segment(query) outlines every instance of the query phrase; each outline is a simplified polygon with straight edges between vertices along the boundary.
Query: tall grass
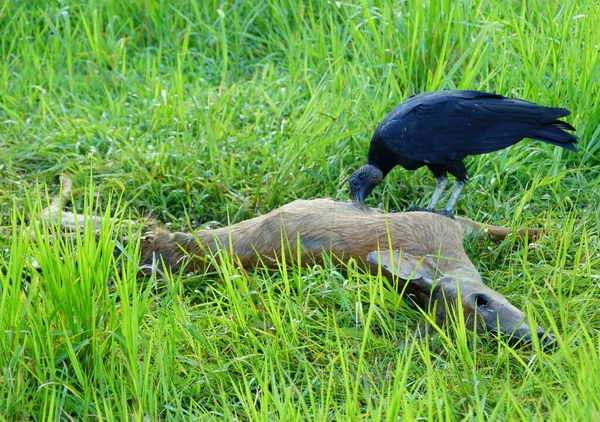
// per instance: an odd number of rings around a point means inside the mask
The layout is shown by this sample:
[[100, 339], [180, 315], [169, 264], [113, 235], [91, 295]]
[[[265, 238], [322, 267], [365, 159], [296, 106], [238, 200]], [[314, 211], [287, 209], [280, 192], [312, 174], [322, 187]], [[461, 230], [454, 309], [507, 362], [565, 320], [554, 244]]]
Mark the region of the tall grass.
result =
[[[600, 342], [599, 245], [600, 61], [600, 6], [593, 0], [554, 2], [539, 0], [356, 2], [277, 0], [253, 1], [34, 1], [7, 1], [0, 9], [0, 244], [0, 416], [3, 420], [50, 419], [348, 420], [441, 419], [514, 420], [596, 420], [600, 412]], [[471, 218], [509, 225], [535, 225], [545, 228], [545, 237], [529, 247], [512, 239], [503, 242], [469, 241], [467, 250], [489, 284], [558, 335], [557, 350], [515, 349], [495, 339], [466, 332], [460, 324], [430, 341], [399, 348], [420, 317], [378, 278], [328, 265], [310, 268], [294, 262], [273, 273], [260, 268], [249, 274], [231, 265], [220, 266], [219, 273], [189, 277], [155, 275], [139, 282], [134, 261], [114, 261], [114, 237], [88, 234], [78, 241], [33, 242], [20, 230], [45, 203], [46, 189], [57, 193], [57, 174], [71, 172], [77, 188], [74, 207], [84, 214], [103, 214], [105, 234], [115, 225], [107, 217], [125, 212], [180, 230], [240, 221], [298, 198], [329, 197], [347, 199], [347, 175], [364, 162], [371, 133], [381, 118], [396, 104], [418, 91], [455, 88], [484, 89], [573, 110], [569, 120], [579, 131], [581, 152], [574, 154], [530, 140], [498, 153], [467, 160], [472, 179], [457, 209]], [[396, 211], [419, 201], [435, 185], [426, 171], [409, 172], [396, 170], [371, 197], [369, 204]], [[56, 231], [56, 227], [36, 224], [38, 235]], [[130, 256], [137, 254], [135, 242], [124, 247]], [[41, 273], [30, 265], [31, 256], [40, 263]]]

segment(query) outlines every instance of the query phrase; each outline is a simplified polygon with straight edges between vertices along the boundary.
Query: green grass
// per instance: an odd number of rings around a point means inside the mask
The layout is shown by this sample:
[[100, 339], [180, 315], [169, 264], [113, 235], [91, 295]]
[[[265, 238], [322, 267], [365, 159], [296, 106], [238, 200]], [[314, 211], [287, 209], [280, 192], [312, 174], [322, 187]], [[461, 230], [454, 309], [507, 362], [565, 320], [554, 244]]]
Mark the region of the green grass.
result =
[[[393, 2], [366, 0], [354, 2], [278, 0], [248, 1], [60, 1], [7, 1], [0, 8], [0, 278], [0, 420], [376, 420], [597, 420], [600, 416], [600, 213], [598, 200], [600, 189], [600, 4], [593, 0], [562, 1], [532, 0]], [[497, 224], [541, 226], [546, 234], [538, 243], [469, 241], [466, 249], [488, 283], [558, 336], [557, 350], [515, 349], [492, 338], [465, 333], [459, 324], [446, 335], [403, 349], [397, 347], [421, 319], [377, 278], [327, 265], [311, 268], [292, 264], [276, 273], [259, 268], [250, 275], [224, 264], [216, 275], [135, 279], [136, 265], [130, 261], [118, 269], [112, 257], [112, 240], [107, 233], [97, 240], [90, 234], [75, 242], [33, 244], [21, 231], [31, 214], [46, 204], [46, 192], [58, 192], [58, 174], [73, 173], [77, 210], [107, 216], [122, 211], [133, 218], [150, 217], [175, 231], [240, 221], [299, 198], [328, 197], [347, 199], [346, 177], [364, 162], [370, 136], [379, 120], [400, 101], [420, 91], [457, 88], [483, 89], [573, 110], [568, 120], [579, 130], [581, 153], [575, 154], [530, 140], [502, 152], [467, 160], [472, 179], [459, 203], [458, 213]], [[435, 182], [426, 170], [410, 172], [395, 170], [369, 200], [369, 205], [397, 211], [431, 194]], [[33, 255], [45, 271], [37, 273], [26, 263]], [[42, 234], [55, 228], [38, 226]], [[135, 257], [135, 243], [127, 251]]]

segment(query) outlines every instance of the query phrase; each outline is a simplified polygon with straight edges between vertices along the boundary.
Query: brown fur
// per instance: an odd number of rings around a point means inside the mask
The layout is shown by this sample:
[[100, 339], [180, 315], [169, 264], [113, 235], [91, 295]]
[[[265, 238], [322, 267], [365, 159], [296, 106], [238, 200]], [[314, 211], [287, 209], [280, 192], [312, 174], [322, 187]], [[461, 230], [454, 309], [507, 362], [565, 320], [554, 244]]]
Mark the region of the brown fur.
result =
[[[229, 227], [199, 231], [195, 235], [160, 231], [146, 236], [142, 243], [142, 264], [146, 266], [162, 261], [172, 270], [179, 271], [186, 262], [185, 272], [205, 267], [206, 263], [204, 257], [208, 254], [214, 254], [219, 250], [232, 251], [243, 267], [251, 268], [261, 260], [268, 265], [275, 264], [282, 254], [282, 247], [290, 257], [296, 257], [298, 241], [301, 246], [302, 261], [309, 260], [321, 263], [323, 251], [346, 261], [352, 258], [363, 263], [369, 252], [385, 249], [400, 249], [414, 255], [437, 255], [448, 258], [439, 263], [445, 273], [462, 272], [478, 274], [462, 247], [463, 230], [459, 224], [443, 216], [425, 212], [401, 213], [384, 213], [347, 202], [337, 202], [330, 199], [310, 200], [297, 200], [265, 215], [241, 222]], [[201, 257], [188, 262], [185, 256]]]

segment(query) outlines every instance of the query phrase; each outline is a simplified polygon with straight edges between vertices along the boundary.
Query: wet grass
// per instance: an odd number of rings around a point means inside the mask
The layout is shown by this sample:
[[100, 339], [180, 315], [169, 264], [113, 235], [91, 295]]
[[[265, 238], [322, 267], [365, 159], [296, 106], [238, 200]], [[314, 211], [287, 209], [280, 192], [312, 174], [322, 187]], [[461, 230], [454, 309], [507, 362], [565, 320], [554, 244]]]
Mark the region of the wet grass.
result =
[[[600, 277], [599, 205], [600, 103], [600, 5], [591, 0], [557, 2], [504, 0], [407, 2], [247, 1], [107, 1], [7, 2], [0, 10], [0, 246], [0, 417], [4, 420], [158, 419], [243, 420], [384, 420], [425, 418], [431, 420], [594, 420], [600, 418]], [[557, 335], [557, 350], [516, 349], [490, 337], [468, 334], [458, 325], [445, 336], [404, 349], [397, 347], [420, 318], [378, 279], [328, 265], [312, 268], [293, 265], [276, 274], [260, 268], [249, 274], [224, 265], [219, 275], [135, 279], [135, 261], [117, 269], [112, 256], [113, 240], [108, 235], [55, 244], [33, 243], [20, 232], [30, 215], [45, 204], [47, 192], [58, 193], [58, 174], [73, 174], [76, 208], [83, 213], [151, 218], [172, 229], [183, 230], [244, 220], [299, 198], [330, 197], [347, 200], [346, 177], [364, 161], [370, 135], [381, 118], [398, 102], [420, 91], [456, 88], [483, 89], [573, 110], [570, 120], [581, 139], [578, 155], [533, 140], [466, 162], [473, 177], [458, 205], [458, 212], [474, 219], [505, 225], [543, 227], [546, 233], [537, 243], [469, 241], [466, 249], [488, 283]], [[370, 196], [369, 205], [399, 211], [431, 194], [435, 182], [426, 170], [408, 172], [398, 169]], [[43, 269], [41, 275], [26, 264], [33, 255]]]

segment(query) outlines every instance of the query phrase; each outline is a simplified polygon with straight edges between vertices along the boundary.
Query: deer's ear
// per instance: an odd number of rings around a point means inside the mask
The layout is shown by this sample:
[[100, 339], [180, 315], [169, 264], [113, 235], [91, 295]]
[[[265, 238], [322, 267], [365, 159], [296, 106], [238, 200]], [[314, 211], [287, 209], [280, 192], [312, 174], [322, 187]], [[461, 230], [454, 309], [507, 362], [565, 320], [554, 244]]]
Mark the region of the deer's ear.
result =
[[417, 256], [396, 250], [387, 250], [383, 251], [374, 251], [368, 254], [367, 261], [376, 265], [380, 265], [383, 270], [391, 274], [418, 286], [421, 290], [429, 292], [433, 285], [435, 278], [441, 275], [435, 264], [430, 258]]

